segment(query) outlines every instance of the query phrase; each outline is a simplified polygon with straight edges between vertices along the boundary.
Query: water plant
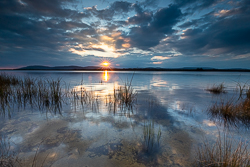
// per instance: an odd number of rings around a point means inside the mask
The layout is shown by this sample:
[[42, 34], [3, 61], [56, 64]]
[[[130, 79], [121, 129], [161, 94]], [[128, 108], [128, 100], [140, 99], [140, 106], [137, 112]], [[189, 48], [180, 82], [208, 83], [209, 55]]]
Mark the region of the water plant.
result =
[[136, 94], [134, 90], [131, 85], [132, 80], [132, 78], [130, 82], [125, 82], [124, 86], [120, 86], [116, 91], [114, 88], [115, 93], [114, 94], [114, 98], [119, 100], [121, 103], [122, 104], [126, 106], [127, 107], [131, 108], [133, 103], [135, 102], [136, 98]]
[[[61, 112], [63, 104], [68, 104], [69, 101], [74, 107], [79, 106], [80, 103], [82, 108], [89, 107], [94, 111], [98, 112], [99, 108], [99, 96], [95, 91], [91, 90], [87, 90], [83, 85], [83, 80], [81, 83], [80, 89], [72, 88], [61, 80], [61, 78], [56, 79], [38, 78], [34, 78], [27, 76], [22, 78], [8, 75], [4, 74], [0, 74], [0, 114], [4, 115], [8, 114], [8, 117], [11, 117], [11, 113], [17, 108], [19, 110], [28, 107], [32, 109], [38, 109], [43, 112], [43, 111], [48, 112], [55, 114], [62, 114]], [[136, 93], [132, 87], [132, 80], [125, 82], [125, 84], [113, 90], [113, 94], [109, 96], [109, 109], [113, 108], [116, 113], [118, 107], [120, 112], [121, 111], [133, 110], [133, 106], [136, 99]]]
[[161, 131], [160, 126], [156, 134], [155, 130], [156, 131], [155, 129], [154, 122], [155, 121], [150, 121], [152, 122], [144, 122], [143, 131], [143, 144], [144, 148], [143, 149], [147, 152], [149, 153], [154, 151], [154, 148], [155, 150], [158, 145], [159, 147], [161, 135]]
[[114, 93], [111, 93], [107, 96], [105, 98], [105, 103], [108, 108], [109, 112], [114, 112], [112, 113], [117, 114], [129, 116], [132, 114], [133, 114], [133, 108], [136, 102], [137, 98], [137, 92], [133, 89], [132, 84], [133, 76], [130, 81], [125, 82], [124, 85], [122, 85], [117, 88], [114, 87], [113, 92]]
[[207, 88], [206, 90], [214, 94], [217, 94], [226, 93], [225, 88], [226, 88], [223, 83], [222, 83], [218, 85], [213, 85], [211, 88]]
[[65, 95], [65, 91], [62, 91], [61, 80], [59, 79], [55, 80], [51, 79], [38, 79], [32, 78], [27, 76], [23, 78], [19, 78], [14, 76], [9, 76], [4, 74], [0, 74], [0, 114], [5, 115], [7, 111], [9, 117], [11, 117], [11, 111], [13, 111], [16, 105], [18, 109], [22, 108], [26, 108], [28, 105], [32, 108], [36, 107], [40, 110], [60, 111], [63, 99]]
[[250, 154], [248, 150], [248, 146], [246, 142], [242, 141], [238, 142], [234, 140], [232, 136], [228, 135], [229, 134], [225, 131], [222, 137], [220, 133], [219, 134], [216, 141], [216, 142], [212, 144], [205, 140], [203, 142], [197, 149], [196, 158], [194, 164], [195, 166], [200, 167], [208, 166], [209, 167], [249, 167], [250, 165]]
[[250, 86], [249, 86], [246, 91], [246, 95], [247, 99], [250, 99]]
[[0, 166], [3, 167], [8, 167], [21, 166], [21, 161], [17, 155], [17, 153], [15, 151], [11, 150], [11, 146], [9, 138], [5, 137], [7, 136], [1, 135], [0, 136]]
[[249, 99], [247, 93], [244, 99], [239, 100], [239, 98], [232, 98], [228, 100], [222, 100], [219, 102], [217, 102], [211, 106], [208, 110], [208, 114], [210, 115], [212, 119], [216, 119], [221, 121], [219, 122], [223, 122], [225, 126], [232, 125], [233, 125], [236, 127], [241, 124], [248, 126], [250, 125], [250, 97]]

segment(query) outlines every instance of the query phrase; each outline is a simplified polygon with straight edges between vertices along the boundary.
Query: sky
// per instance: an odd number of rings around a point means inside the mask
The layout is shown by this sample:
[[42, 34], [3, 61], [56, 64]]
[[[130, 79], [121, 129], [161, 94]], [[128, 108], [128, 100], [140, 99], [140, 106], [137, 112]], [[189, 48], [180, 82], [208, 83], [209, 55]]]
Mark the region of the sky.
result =
[[250, 68], [250, 0], [136, 0], [126, 0], [122, 1], [108, 0], [0, 0], [0, 68], [17, 68], [32, 65], [61, 66], [73, 65], [82, 66], [98, 66], [104, 61], [110, 61], [111, 67], [124, 68], [160, 67], [165, 68], [198, 67], [229, 68]]

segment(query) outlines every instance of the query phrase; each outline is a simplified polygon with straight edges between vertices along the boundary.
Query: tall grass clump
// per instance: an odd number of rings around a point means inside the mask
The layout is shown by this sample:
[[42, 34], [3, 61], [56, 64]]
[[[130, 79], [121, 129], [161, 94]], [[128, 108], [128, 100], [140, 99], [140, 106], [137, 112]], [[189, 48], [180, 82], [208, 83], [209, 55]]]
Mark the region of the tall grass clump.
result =
[[[83, 109], [86, 105], [89, 109], [89, 107], [94, 111], [99, 111], [99, 98], [98, 94], [94, 91], [90, 90], [86, 90], [83, 86], [79, 86], [80, 90], [75, 88], [71, 89], [69, 86], [62, 82], [60, 78], [58, 79], [34, 78], [26, 76], [27, 77], [20, 78], [13, 76], [8, 75], [0, 74], [0, 114], [4, 115], [8, 114], [9, 117], [11, 117], [13, 110], [21, 110], [26, 108], [49, 112], [57, 113], [62, 114], [61, 112], [63, 104], [71, 103], [75, 108], [80, 107], [79, 103]], [[125, 84], [117, 88], [118, 89], [114, 88], [114, 93], [109, 96], [108, 101], [106, 99], [106, 105], [108, 102], [110, 110], [112, 107], [116, 111], [128, 111], [126, 110], [132, 111], [134, 103], [136, 100], [136, 93], [132, 86], [132, 78], [130, 81], [125, 82]], [[82, 81], [80, 85], [83, 85]]]
[[222, 83], [218, 85], [214, 85], [210, 88], [206, 89], [208, 91], [214, 94], [217, 94], [226, 93], [225, 88], [226, 88], [223, 83]]
[[246, 91], [246, 95], [247, 99], [250, 99], [250, 87], [248, 87], [248, 89]]
[[12, 88], [20, 83], [20, 79], [16, 77], [7, 75], [3, 73], [1, 73], [0, 76], [0, 108], [1, 106], [0, 114], [5, 114], [6, 109], [8, 111], [8, 115], [10, 115], [10, 102], [13, 98], [13, 90]]
[[[70, 91], [71, 99], [72, 103], [76, 110], [77, 105], [79, 108], [79, 106], [84, 110], [85, 106], [86, 108], [90, 108], [93, 111], [98, 112], [99, 110], [99, 97], [97, 93], [91, 89], [92, 90], [88, 90], [82, 86], [78, 87], [80, 88], [77, 88], [81, 90], [78, 90], [74, 88]], [[82, 85], [82, 83], [80, 84]]]
[[40, 110], [60, 111], [62, 103], [64, 99], [66, 91], [62, 90], [61, 79], [54, 80], [52, 79], [39, 79], [28, 77], [19, 78], [14, 76], [4, 75], [6, 74], [0, 74], [0, 114], [4, 115], [8, 112], [8, 116], [11, 117], [11, 112], [15, 107], [19, 110], [21, 108], [25, 108], [28, 106], [32, 108], [36, 107]]
[[113, 93], [106, 96], [106, 104], [108, 107], [109, 112], [113, 111], [115, 115], [116, 114], [118, 113], [124, 115], [130, 116], [131, 112], [133, 113], [133, 108], [135, 103], [137, 99], [137, 93], [133, 88], [131, 82], [132, 84], [132, 78], [131, 81], [128, 81], [123, 85], [113, 89]]
[[246, 142], [241, 141], [237, 142], [230, 136], [226, 133], [222, 136], [221, 137], [220, 133], [215, 143], [214, 144], [208, 143], [210, 142], [204, 141], [203, 143], [197, 150], [195, 162], [195, 166], [200, 167], [205, 167], [203, 166], [212, 167], [249, 167], [250, 165], [250, 154], [248, 150], [248, 146]]
[[240, 92], [239, 98], [236, 98], [234, 97], [228, 100], [222, 100], [219, 102], [217, 102], [211, 106], [208, 110], [208, 112], [212, 118], [218, 119], [219, 120], [225, 124], [226, 126], [231, 125], [237, 126], [241, 124], [248, 126], [250, 125], [250, 91], [248, 88], [245, 93], [243, 97], [242, 93], [243, 91]]
[[3, 167], [11, 167], [20, 166], [21, 162], [17, 155], [17, 153], [12, 150], [11, 151], [11, 147], [9, 139], [4, 136], [1, 135], [0, 138], [0, 166]]
[[[147, 122], [149, 123], [144, 122], [143, 131], [143, 142], [144, 140], [143, 144], [144, 148], [143, 149], [147, 152], [152, 152], [158, 147], [159, 147], [160, 140], [161, 136], [161, 130], [159, 126], [158, 132], [156, 129], [155, 131], [154, 122]], [[156, 130], [157, 132], [157, 133], [155, 132]]]
[[133, 88], [132, 85], [133, 76], [130, 81], [125, 82], [123, 86], [121, 86], [117, 89], [114, 89], [114, 99], [120, 103], [121, 105], [125, 106], [130, 109], [132, 108], [134, 103], [136, 100], [137, 94]]
[[125, 85], [120, 87], [116, 90], [115, 98], [118, 98], [119, 101], [126, 106], [132, 106], [133, 102], [134, 103], [136, 99], [136, 94], [131, 86], [132, 85], [127, 85], [125, 82]]

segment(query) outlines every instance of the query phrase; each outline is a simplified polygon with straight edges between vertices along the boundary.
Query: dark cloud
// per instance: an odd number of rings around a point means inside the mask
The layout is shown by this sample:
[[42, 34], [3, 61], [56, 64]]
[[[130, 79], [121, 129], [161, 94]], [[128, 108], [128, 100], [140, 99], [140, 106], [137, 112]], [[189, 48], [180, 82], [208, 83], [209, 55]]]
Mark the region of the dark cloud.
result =
[[96, 6], [94, 6], [90, 8], [88, 8], [88, 11], [100, 19], [107, 20], [112, 20], [114, 16], [114, 15], [119, 14], [117, 15], [123, 14], [135, 9], [135, 5], [131, 3], [124, 1], [117, 1], [113, 3], [112, 3], [110, 7], [105, 9], [99, 10], [98, 10]]
[[146, 0], [142, 2], [139, 4], [145, 8], [146, 7], [157, 7], [157, 6], [159, 2], [159, 0]]
[[141, 23], [140, 27], [135, 27], [131, 28], [131, 31], [128, 37], [131, 39], [130, 43], [132, 47], [136, 47], [141, 49], [146, 50], [159, 44], [160, 40], [161, 40], [168, 35], [173, 33], [174, 32], [173, 27], [179, 20], [182, 16], [182, 12], [181, 11], [178, 7], [174, 5], [170, 5], [170, 6], [161, 9], [156, 12], [153, 16], [152, 21], [148, 23], [150, 24], [145, 25]]
[[174, 3], [181, 7], [188, 5], [189, 5], [198, 1], [199, 0], [173, 0]]
[[61, 6], [67, 2], [71, 2], [74, 0], [42, 0], [44, 1], [38, 0], [23, 0], [19, 2], [22, 3], [23, 3], [24, 8], [29, 8], [34, 10], [35, 11], [40, 12], [44, 14], [52, 15], [65, 16], [66, 12], [65, 11]]
[[203, 9], [208, 7], [219, 2], [219, 0], [175, 0], [173, 1], [177, 6], [182, 7], [187, 7], [188, 5], [189, 9]]
[[134, 16], [129, 18], [127, 22], [129, 23], [127, 24], [136, 24], [143, 25], [147, 24], [152, 21], [153, 15], [152, 13], [146, 12], [142, 12], [144, 13], [140, 13]]
[[233, 8], [229, 10], [224, 10], [224, 12], [222, 13], [217, 13], [223, 17], [233, 16], [238, 17], [238, 15], [249, 15], [250, 13], [250, 1], [248, 0], [242, 0], [244, 1], [240, 1], [237, 6], [236, 6]]
[[88, 13], [84, 12], [80, 13], [74, 10], [70, 9], [69, 10], [70, 6], [69, 5], [77, 1], [71, 0], [42, 0], [44, 1], [36, 0], [24, 0], [20, 1], [16, 0], [1, 0], [0, 3], [0, 13], [9, 14], [20, 14], [35, 18], [38, 18], [42, 16], [63, 17], [69, 17], [72, 19], [79, 19], [84, 17], [88, 17], [90, 16]]
[[[71, 43], [76, 42], [86, 42], [87, 39], [83, 40], [83, 37], [86, 37], [87, 35], [96, 34], [95, 30], [86, 24], [82, 23], [74, 22], [71, 21], [67, 22], [64, 20], [43, 20], [39, 21], [28, 18], [23, 16], [17, 15], [0, 15], [0, 30], [1, 38], [4, 38], [4, 45], [10, 48], [15, 47], [24, 48], [22, 49], [28, 48], [39, 49], [44, 48], [48, 48], [52, 49], [59, 50], [64, 46]], [[74, 31], [74, 29], [82, 29], [79, 31]], [[66, 32], [66, 30], [71, 30], [72, 32]], [[76, 33], [72, 36], [73, 31]], [[77, 39], [80, 35], [81, 39]], [[75, 40], [71, 39], [75, 37]]]
[[176, 6], [174, 5], [170, 5], [169, 7], [158, 10], [154, 16], [154, 19], [151, 25], [154, 29], [162, 32], [166, 34], [170, 33], [172, 32], [172, 28], [180, 19], [182, 15], [182, 13], [180, 9]]
[[115, 48], [117, 49], [121, 49], [122, 48], [122, 44], [124, 44], [124, 40], [123, 39], [119, 39], [115, 41]]
[[85, 42], [88, 40], [83, 40], [83, 38], [73, 41], [72, 32], [75, 32], [76, 34], [79, 33], [82, 37], [96, 33], [91, 26], [88, 25], [79, 20], [80, 18], [89, 17], [84, 12], [80, 12], [69, 9], [65, 9], [71, 5], [76, 1], [70, 0], [46, 0], [42, 1], [34, 0], [24, 0], [20, 1], [16, 0], [2, 0], [0, 3], [0, 41], [3, 40], [4, 42], [0, 48], [1, 52], [5, 51], [5, 52], [12, 48], [17, 48], [25, 50], [25, 49], [42, 50], [46, 52], [47, 50], [52, 49], [56, 51], [62, 50], [67, 45], [71, 45], [71, 43], [80, 42]]
[[250, 35], [250, 24], [248, 20], [250, 20], [250, 14], [242, 14], [234, 15], [234, 17], [224, 17], [214, 18], [210, 23], [208, 27], [204, 29], [198, 29], [200, 28], [186, 30], [182, 36], [185, 39], [178, 40], [170, 45], [173, 47], [183, 54], [188, 55], [204, 54], [209, 55], [227, 55], [236, 56], [240, 54], [246, 54], [250, 52], [250, 39], [246, 37]]

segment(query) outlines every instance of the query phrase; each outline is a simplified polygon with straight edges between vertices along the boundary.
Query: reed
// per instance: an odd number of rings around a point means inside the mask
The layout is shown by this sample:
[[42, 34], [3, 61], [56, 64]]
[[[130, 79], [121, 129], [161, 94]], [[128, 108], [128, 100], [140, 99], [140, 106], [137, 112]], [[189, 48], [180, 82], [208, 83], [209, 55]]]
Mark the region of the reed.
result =
[[30, 106], [31, 108], [36, 107], [40, 110], [60, 111], [65, 93], [62, 89], [61, 79], [54, 80], [50, 79], [37, 79], [29, 77], [24, 77], [23, 79], [13, 76], [9, 76], [4, 74], [0, 74], [0, 114], [5, 115], [7, 112], [10, 118], [11, 116], [10, 112], [14, 109], [14, 106], [17, 106], [18, 109], [22, 108], [26, 108], [26, 106]]
[[[94, 90], [88, 90], [82, 86], [81, 86], [79, 91], [74, 88], [72, 90], [69, 85], [59, 79], [34, 78], [28, 77], [20, 78], [13, 76], [9, 76], [4, 74], [0, 74], [0, 114], [5, 115], [7, 114], [9, 118], [16, 107], [19, 110], [28, 107], [42, 111], [50, 112], [56, 114], [58, 113], [61, 114], [63, 104], [67, 104], [68, 100], [75, 108], [80, 104], [82, 108], [87, 107], [91, 108], [94, 111], [99, 111], [99, 97]], [[136, 98], [137, 94], [132, 85], [132, 79], [126, 82], [121, 86], [117, 88], [114, 88], [113, 94], [109, 96], [109, 109], [113, 108], [114, 112], [118, 111], [126, 112], [127, 110], [132, 111], [134, 103], [136, 102]], [[83, 84], [82, 80], [81, 85]]]
[[214, 94], [217, 94], [226, 93], [225, 88], [226, 88], [223, 83], [222, 83], [218, 85], [214, 85], [210, 88], [206, 89], [208, 91]]
[[143, 137], [144, 145], [143, 143], [144, 148], [143, 149], [147, 152], [153, 152], [157, 146], [159, 147], [161, 135], [161, 131], [160, 126], [156, 134], [155, 130], [156, 132], [154, 125], [154, 121], [150, 122], [147, 122], [149, 123], [144, 122], [143, 131]]
[[242, 141], [237, 142], [231, 136], [226, 133], [225, 132], [223, 136], [221, 136], [219, 132], [219, 136], [214, 144], [210, 144], [208, 141], [204, 140], [203, 144], [197, 148], [196, 158], [194, 164], [194, 166], [201, 167], [207, 166], [208, 167], [249, 167], [250, 165], [250, 156], [247, 143]]
[[120, 86], [116, 92], [114, 88], [114, 96], [115, 100], [117, 97], [119, 101], [127, 107], [131, 108], [136, 99], [137, 94], [134, 90], [132, 86], [132, 82], [133, 78], [132, 76], [131, 80], [124, 83], [124, 86]]
[[226, 101], [222, 100], [221, 101], [214, 104], [208, 109], [208, 113], [212, 119], [216, 119], [224, 123], [224, 126], [227, 126], [232, 125], [236, 127], [237, 127], [242, 124], [248, 126], [250, 125], [250, 99], [248, 98], [246, 98], [240, 101], [235, 100], [237, 99], [232, 98], [232, 99]]
[[219, 102], [214, 103], [211, 107], [208, 108], [208, 113], [212, 119], [214, 119], [218, 120], [226, 126], [232, 125], [236, 127], [237, 127], [242, 124], [247, 126], [247, 128], [250, 124], [250, 87], [245, 84], [243, 86], [239, 83], [238, 82], [235, 91], [236, 89], [236, 95], [229, 99], [230, 100], [225, 100], [223, 99]]
[[246, 95], [247, 99], [250, 99], [250, 86], [249, 86], [246, 91]]
[[11, 150], [11, 147], [9, 138], [5, 138], [7, 137], [1, 135], [0, 138], [0, 166], [3, 167], [12, 167], [21, 166], [21, 161], [17, 155], [17, 153], [15, 151]]
[[92, 111], [98, 112], [99, 110], [99, 98], [98, 94], [94, 91], [92, 90], [88, 90], [82, 86], [80, 87], [80, 91], [75, 90], [77, 89], [72, 89], [70, 95], [71, 93], [72, 101], [72, 102], [75, 107], [79, 104], [81, 105], [81, 106], [83, 110], [85, 106], [86, 107], [91, 108]]

